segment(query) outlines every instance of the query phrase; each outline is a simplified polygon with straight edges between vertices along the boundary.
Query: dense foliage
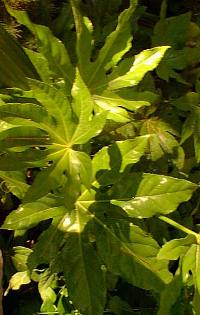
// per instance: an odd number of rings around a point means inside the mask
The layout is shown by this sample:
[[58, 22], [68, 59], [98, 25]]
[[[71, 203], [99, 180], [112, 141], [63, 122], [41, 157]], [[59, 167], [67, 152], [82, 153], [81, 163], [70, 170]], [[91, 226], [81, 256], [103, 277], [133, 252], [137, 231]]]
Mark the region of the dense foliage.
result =
[[65, 1], [1, 1], [2, 10], [0, 36], [0, 167], [1, 222], [0, 244], [3, 254], [4, 315], [34, 315], [39, 314], [80, 315], [126, 315], [130, 314], [185, 315], [200, 314], [200, 236], [199, 232], [200, 132], [200, 74], [199, 70], [200, 50], [200, 18], [196, 1], [154, 1], [142, 1], [138, 4], [136, 0], [82, 1], [75, 0]]

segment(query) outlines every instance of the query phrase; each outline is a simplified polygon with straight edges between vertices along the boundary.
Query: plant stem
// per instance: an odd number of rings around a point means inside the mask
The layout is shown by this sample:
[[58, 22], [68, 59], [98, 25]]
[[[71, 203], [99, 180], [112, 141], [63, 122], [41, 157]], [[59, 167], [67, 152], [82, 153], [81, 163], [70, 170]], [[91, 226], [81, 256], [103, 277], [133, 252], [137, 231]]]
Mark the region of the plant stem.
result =
[[182, 231], [187, 234], [193, 235], [194, 236], [199, 239], [199, 234], [187, 228], [173, 220], [168, 217], [164, 216], [160, 215], [162, 216], [158, 216], [159, 219]]

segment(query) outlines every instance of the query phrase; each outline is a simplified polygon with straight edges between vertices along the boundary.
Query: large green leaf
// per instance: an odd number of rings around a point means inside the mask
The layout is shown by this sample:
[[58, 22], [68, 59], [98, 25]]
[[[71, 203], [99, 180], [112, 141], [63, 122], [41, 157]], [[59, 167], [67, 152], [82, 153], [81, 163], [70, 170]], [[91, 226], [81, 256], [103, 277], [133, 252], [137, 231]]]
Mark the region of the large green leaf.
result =
[[148, 235], [138, 227], [132, 224], [121, 223], [117, 219], [112, 223], [109, 218], [102, 223], [98, 217], [97, 221], [101, 226], [99, 230], [96, 226], [97, 234], [96, 233], [97, 241], [97, 246], [101, 256], [109, 271], [122, 277], [130, 283], [141, 288], [152, 289], [158, 291], [164, 287], [164, 284], [171, 280], [171, 275], [168, 271], [167, 266], [167, 260], [159, 263], [156, 257], [159, 247], [155, 240], [152, 239], [150, 235]]
[[170, 46], [163, 46], [161, 47], [155, 47], [151, 49], [145, 50], [136, 56], [133, 64], [129, 71], [124, 75], [120, 76], [113, 80], [109, 82], [109, 89], [111, 90], [115, 90], [126, 87], [134, 86], [138, 84], [143, 78], [146, 73], [155, 69], [156, 68], [163, 57], [166, 51], [169, 47]]
[[[176, 210], [178, 206], [181, 202], [188, 201], [191, 197], [193, 192], [197, 189], [196, 185], [188, 181], [167, 176], [151, 174], [147, 174], [139, 175], [136, 174], [129, 177], [125, 184], [123, 179], [116, 185], [116, 189], [111, 196], [111, 203], [121, 207], [132, 217], [144, 218], [150, 217], [157, 214], [168, 214]], [[123, 186], [123, 192], [119, 195], [120, 190]], [[131, 182], [133, 183], [131, 189]], [[135, 184], [137, 186], [134, 188]]]
[[69, 295], [72, 299], [74, 304], [83, 314], [92, 315], [102, 315], [104, 309], [105, 301], [105, 291], [104, 274], [102, 269], [101, 264], [93, 247], [90, 243], [84, 241], [84, 237], [80, 234], [69, 234], [67, 238], [66, 243], [62, 251], [63, 267], [64, 271], [64, 275], [67, 285], [69, 291]]

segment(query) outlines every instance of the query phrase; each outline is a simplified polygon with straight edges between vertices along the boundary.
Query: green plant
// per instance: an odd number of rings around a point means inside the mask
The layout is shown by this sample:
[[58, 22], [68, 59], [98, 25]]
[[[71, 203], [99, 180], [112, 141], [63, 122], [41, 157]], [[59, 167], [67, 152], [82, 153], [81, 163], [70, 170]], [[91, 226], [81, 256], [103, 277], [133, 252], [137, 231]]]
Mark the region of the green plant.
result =
[[[0, 77], [2, 83], [0, 110], [1, 127], [0, 138], [0, 177], [7, 190], [20, 200], [19, 206], [6, 216], [2, 229], [14, 231], [14, 244], [10, 258], [16, 270], [7, 273], [10, 277], [8, 290], [18, 290], [23, 285], [37, 283], [41, 301], [40, 309], [28, 310], [33, 314], [68, 314], [101, 315], [105, 312], [122, 313], [125, 307], [129, 313], [128, 305], [119, 298], [113, 297], [111, 293], [120, 278], [135, 287], [152, 292], [153, 308], [159, 315], [171, 314], [178, 300], [183, 298], [184, 292], [192, 292], [184, 304], [198, 315], [200, 287], [198, 276], [200, 241], [198, 230], [180, 218], [186, 204], [191, 208], [197, 197], [198, 182], [186, 171], [189, 153], [184, 146], [185, 141], [191, 141], [193, 136], [195, 149], [193, 159], [199, 163], [198, 107], [199, 85], [196, 81], [196, 90], [166, 101], [154, 84], [154, 74], [148, 72], [155, 70], [160, 79], [175, 78], [179, 83], [187, 86], [189, 71], [181, 74], [175, 70], [184, 70], [197, 60], [199, 49], [185, 47], [187, 31], [191, 25], [189, 13], [168, 21], [166, 17], [166, 2], [162, 6], [161, 17], [154, 29], [153, 48], [144, 50], [133, 56], [131, 18], [138, 19], [135, 1], [130, 0], [130, 6], [120, 14], [116, 28], [107, 36], [101, 48], [97, 47], [96, 42], [101, 42], [102, 38], [95, 41], [92, 36], [95, 31], [89, 18], [83, 15], [76, 0], [70, 0], [76, 31], [76, 46], [72, 45], [68, 52], [66, 43], [56, 38], [47, 26], [34, 24], [25, 11], [15, 10], [6, 3], [7, 10], [21, 24], [27, 27], [36, 38], [38, 51], [23, 49], [2, 29], [2, 57], [6, 53], [7, 63], [0, 62], [0, 66], [7, 75]], [[185, 28], [184, 39], [175, 33], [171, 37], [170, 28], [172, 23], [179, 23]], [[30, 230], [35, 227], [39, 229], [30, 249], [23, 243]], [[36, 170], [31, 183], [26, 182], [27, 171]], [[184, 63], [180, 66], [172, 61], [171, 55]], [[170, 234], [168, 226], [175, 228], [174, 237]], [[15, 47], [15, 54], [8, 47], [8, 42]], [[188, 111], [190, 116], [182, 121]], [[67, 31], [72, 34], [72, 27]], [[191, 122], [194, 129], [189, 128]], [[20, 238], [20, 244], [15, 243]], [[172, 171], [168, 170], [169, 163]]]

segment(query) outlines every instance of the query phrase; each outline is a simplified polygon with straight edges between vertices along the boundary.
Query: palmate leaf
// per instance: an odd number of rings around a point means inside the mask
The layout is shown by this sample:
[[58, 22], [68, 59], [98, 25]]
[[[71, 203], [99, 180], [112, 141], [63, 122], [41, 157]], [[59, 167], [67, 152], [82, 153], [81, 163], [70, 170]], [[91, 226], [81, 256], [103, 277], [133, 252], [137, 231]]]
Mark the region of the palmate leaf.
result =
[[[76, 79], [72, 90], [73, 104], [70, 104], [68, 98], [63, 94], [61, 90], [49, 85], [36, 80], [29, 80], [32, 89], [25, 93], [25, 97], [34, 98], [40, 103], [40, 105], [25, 103], [15, 103], [2, 105], [0, 111], [0, 117], [6, 121], [8, 120], [12, 123], [21, 125], [1, 132], [0, 137], [0, 146], [3, 151], [8, 150], [11, 148], [21, 147], [21, 152], [16, 152], [17, 169], [24, 169], [28, 166], [45, 166], [45, 169], [37, 176], [35, 181], [28, 191], [24, 199], [26, 202], [41, 198], [50, 191], [65, 186], [68, 180], [68, 187], [70, 178], [76, 178], [77, 185], [81, 183], [89, 187], [92, 179], [92, 169], [90, 157], [86, 153], [74, 150], [74, 145], [83, 144], [100, 133], [106, 121], [106, 112], [94, 114], [94, 102], [88, 90], [77, 71]], [[0, 169], [5, 170], [13, 170], [12, 163], [9, 167], [7, 157], [10, 163], [14, 158], [13, 153], [8, 151], [3, 153], [0, 163]], [[33, 155], [28, 154], [29, 151], [24, 151], [24, 147], [34, 147], [37, 146], [38, 150], [32, 151]], [[44, 181], [49, 184], [43, 185]], [[47, 167], [50, 161], [51, 166]], [[80, 189], [76, 187], [78, 192]]]

